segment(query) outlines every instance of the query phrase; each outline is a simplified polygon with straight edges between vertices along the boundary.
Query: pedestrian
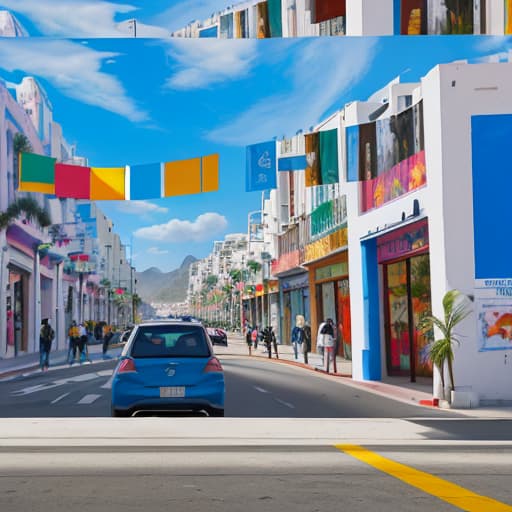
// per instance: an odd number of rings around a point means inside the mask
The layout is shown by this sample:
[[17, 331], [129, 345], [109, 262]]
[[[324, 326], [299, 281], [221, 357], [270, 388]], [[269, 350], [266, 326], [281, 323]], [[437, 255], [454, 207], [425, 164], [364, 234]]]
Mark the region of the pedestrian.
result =
[[330, 369], [330, 362], [333, 361], [333, 371], [336, 372], [335, 351], [336, 340], [335, 339], [335, 331], [334, 324], [332, 319], [328, 318], [321, 329], [320, 334], [322, 338], [324, 349], [324, 367], [328, 373]]
[[49, 360], [52, 342], [55, 336], [55, 333], [49, 323], [49, 321], [47, 318], [42, 320], [41, 324], [40, 335], [40, 365], [42, 371], [48, 371], [49, 365]]
[[252, 337], [252, 329], [249, 324], [247, 324], [245, 330], [245, 334], [246, 342], [248, 347], [249, 353], [249, 355], [252, 355], [252, 342], [253, 344]]
[[83, 323], [79, 323], [79, 356], [80, 364], [86, 360], [87, 358], [87, 340], [88, 336], [87, 331]]
[[308, 322], [306, 320], [303, 328], [304, 336], [304, 340], [302, 346], [303, 350], [304, 362], [306, 364], [308, 364], [308, 353], [311, 352], [311, 328]]
[[316, 340], [317, 340], [316, 346], [316, 350], [319, 355], [321, 356], [322, 362], [322, 367], [324, 364], [324, 350], [322, 330], [326, 323], [327, 322], [321, 322], [318, 328]]
[[268, 354], [268, 358], [272, 358], [272, 345], [274, 348], [275, 354], [278, 359], [277, 346], [276, 337], [274, 332], [272, 326], [267, 326], [262, 332], [262, 339], [265, 344]]
[[303, 315], [296, 315], [295, 326], [292, 331], [291, 338], [291, 342], [293, 347], [295, 359], [298, 359], [298, 355], [299, 351], [302, 352], [302, 346], [304, 339], [304, 330], [303, 330], [305, 323], [305, 319]]
[[258, 343], [258, 328], [256, 325], [252, 330], [251, 335], [251, 339], [255, 350], [257, 349]]
[[113, 334], [112, 330], [109, 326], [105, 326], [105, 328], [103, 336], [103, 341], [102, 350], [103, 356], [105, 359], [107, 353], [110, 342], [113, 336]]
[[71, 325], [68, 331], [68, 361], [69, 365], [72, 365], [76, 358], [76, 352], [78, 351], [79, 343], [79, 330], [75, 320], [73, 320]]

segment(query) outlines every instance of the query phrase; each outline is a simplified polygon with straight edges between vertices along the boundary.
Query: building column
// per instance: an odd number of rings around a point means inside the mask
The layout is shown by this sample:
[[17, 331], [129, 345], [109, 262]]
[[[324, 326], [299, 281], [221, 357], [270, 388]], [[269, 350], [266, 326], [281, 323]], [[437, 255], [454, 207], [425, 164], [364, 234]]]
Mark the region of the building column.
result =
[[40, 260], [39, 251], [36, 249], [34, 257], [34, 273], [33, 278], [34, 300], [34, 313], [33, 318], [34, 320], [32, 333], [34, 353], [39, 351], [39, 337], [41, 322], [41, 287], [40, 264]]
[[7, 283], [9, 278], [9, 274], [6, 267], [7, 259], [7, 248], [5, 230], [0, 230], [0, 354], [2, 355], [6, 353], [7, 345], [7, 312], [6, 310], [7, 306], [6, 297]]
[[55, 306], [55, 311], [56, 321], [55, 319], [56, 343], [58, 349], [66, 347], [65, 313], [64, 302], [62, 269], [63, 265], [62, 261], [55, 266], [55, 269], [57, 289]]

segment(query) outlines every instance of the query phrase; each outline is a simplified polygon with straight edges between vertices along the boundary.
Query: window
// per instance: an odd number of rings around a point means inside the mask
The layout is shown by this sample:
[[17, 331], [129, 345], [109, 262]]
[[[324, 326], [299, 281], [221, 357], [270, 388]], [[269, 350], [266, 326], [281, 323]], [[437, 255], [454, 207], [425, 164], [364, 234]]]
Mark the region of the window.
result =
[[135, 358], [161, 358], [178, 357], [209, 357], [211, 353], [202, 328], [186, 325], [156, 325], [154, 326], [143, 326], [138, 329], [131, 352], [131, 356]]

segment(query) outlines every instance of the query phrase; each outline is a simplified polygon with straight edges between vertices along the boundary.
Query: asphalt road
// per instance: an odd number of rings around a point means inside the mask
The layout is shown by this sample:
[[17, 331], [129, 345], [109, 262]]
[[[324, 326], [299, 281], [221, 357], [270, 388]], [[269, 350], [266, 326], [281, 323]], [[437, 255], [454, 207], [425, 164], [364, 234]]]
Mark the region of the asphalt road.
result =
[[[416, 511], [439, 512], [466, 510], [477, 512], [510, 512], [512, 508], [510, 485], [512, 478], [512, 448], [460, 448], [449, 446], [421, 448], [373, 447], [370, 453], [385, 456], [384, 467], [380, 469], [359, 460], [333, 446], [315, 447], [281, 447], [259, 446], [252, 448], [203, 447], [199, 450], [187, 448], [150, 448], [54, 449], [50, 452], [28, 449], [3, 452], [0, 458], [0, 509], [4, 512], [25, 510], [58, 512], [63, 511], [115, 512], [169, 510], [225, 512], [275, 512], [322, 512], [340, 510], [347, 512], [375, 511], [384, 512]], [[409, 468], [421, 471], [412, 482]], [[406, 466], [397, 469], [392, 466], [397, 462]]]
[[[261, 359], [231, 356], [220, 356], [225, 371], [226, 387], [225, 413], [229, 417], [293, 417], [302, 418], [329, 417], [335, 418], [384, 417], [457, 417], [455, 413], [429, 409], [386, 399], [368, 392], [344, 385], [331, 377], [288, 365], [271, 363]], [[0, 417], [87, 417], [110, 416], [110, 379], [116, 360], [56, 369], [45, 373], [35, 372], [0, 382]]]

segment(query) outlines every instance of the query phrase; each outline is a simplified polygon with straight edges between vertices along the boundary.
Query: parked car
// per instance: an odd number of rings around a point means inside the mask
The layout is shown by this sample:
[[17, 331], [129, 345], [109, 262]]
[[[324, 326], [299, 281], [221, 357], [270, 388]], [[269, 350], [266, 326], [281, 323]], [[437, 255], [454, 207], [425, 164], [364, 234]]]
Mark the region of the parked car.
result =
[[225, 389], [223, 369], [218, 359], [214, 356], [212, 345], [204, 327], [199, 323], [163, 320], [155, 322], [148, 322], [137, 325], [124, 348], [113, 375], [111, 407], [112, 416], [130, 416], [142, 413], [174, 411], [183, 412], [199, 412], [212, 416], [224, 416], [224, 403]]
[[212, 342], [212, 344], [217, 345], [222, 345], [226, 346], [228, 345], [227, 334], [224, 330], [219, 328], [207, 327], [206, 330]]

